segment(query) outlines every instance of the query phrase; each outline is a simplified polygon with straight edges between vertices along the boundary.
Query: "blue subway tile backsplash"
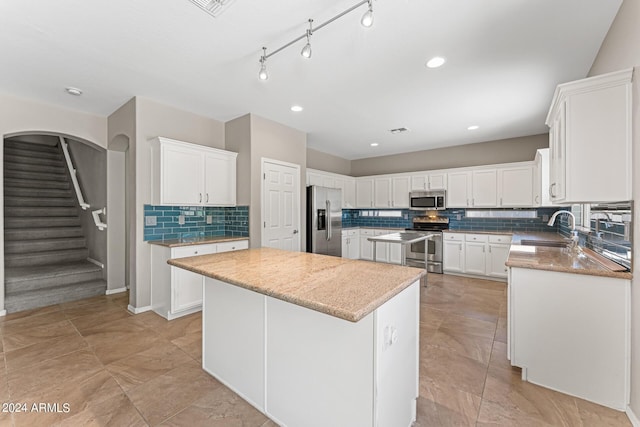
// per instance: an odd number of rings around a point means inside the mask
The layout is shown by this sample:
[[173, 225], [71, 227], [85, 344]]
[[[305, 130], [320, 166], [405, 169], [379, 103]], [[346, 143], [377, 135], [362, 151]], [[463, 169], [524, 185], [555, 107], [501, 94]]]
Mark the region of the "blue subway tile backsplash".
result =
[[[144, 227], [144, 241], [177, 239], [183, 237], [197, 237], [226, 236], [249, 237], [249, 206], [223, 207], [163, 206], [144, 205], [144, 211], [145, 217], [155, 217], [156, 225]], [[179, 224], [179, 216], [184, 216], [184, 224]], [[207, 215], [212, 217], [212, 224], [207, 224]]]
[[[447, 217], [450, 221], [449, 226], [451, 230], [497, 231], [512, 232], [545, 231], [558, 232], [558, 226], [548, 227], [547, 220], [558, 208], [533, 208], [536, 213], [535, 218], [489, 218], [467, 217], [467, 209], [448, 209], [436, 212], [438, 216]], [[344, 209], [342, 217], [343, 227], [408, 228], [412, 228], [412, 221], [415, 216], [424, 216], [424, 212], [405, 209], [401, 211], [401, 217], [384, 217], [385, 210], [376, 210]], [[365, 216], [362, 212], [378, 212], [379, 216], [373, 215]], [[491, 211], [514, 211], [511, 209], [491, 209]]]

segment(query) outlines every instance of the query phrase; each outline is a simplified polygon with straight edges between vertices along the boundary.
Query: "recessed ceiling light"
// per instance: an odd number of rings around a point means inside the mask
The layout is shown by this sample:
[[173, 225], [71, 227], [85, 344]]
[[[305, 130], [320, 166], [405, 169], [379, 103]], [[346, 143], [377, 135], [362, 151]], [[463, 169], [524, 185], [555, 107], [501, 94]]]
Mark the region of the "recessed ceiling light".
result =
[[444, 58], [440, 57], [434, 57], [427, 61], [426, 66], [429, 68], [437, 68], [443, 65], [446, 61]]
[[299, 112], [303, 111], [303, 107], [299, 105], [294, 105], [289, 109], [294, 112]]
[[479, 126], [477, 125], [472, 125], [467, 128], [469, 130], [475, 130], [479, 129]]
[[376, 143], [371, 143], [370, 146], [372, 147], [376, 147], [380, 144]]
[[80, 89], [73, 87], [66, 87], [65, 90], [68, 94], [76, 96], [78, 96], [82, 95], [83, 91]]

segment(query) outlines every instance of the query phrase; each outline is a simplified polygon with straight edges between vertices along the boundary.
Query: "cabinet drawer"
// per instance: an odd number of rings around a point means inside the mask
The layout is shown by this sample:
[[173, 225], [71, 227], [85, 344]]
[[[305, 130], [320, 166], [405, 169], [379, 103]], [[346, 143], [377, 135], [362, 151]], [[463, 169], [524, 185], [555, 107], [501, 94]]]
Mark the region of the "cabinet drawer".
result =
[[484, 234], [465, 234], [465, 240], [467, 241], [484, 242], [488, 242], [488, 235]]
[[343, 229], [342, 232], [342, 236], [347, 236], [352, 237], [358, 235], [358, 230], [356, 229], [351, 229], [347, 230]]
[[224, 242], [217, 244], [217, 252], [219, 253], [232, 251], [244, 249], [248, 248], [248, 240], [241, 240], [239, 241]]
[[374, 234], [375, 234], [373, 229], [360, 229], [360, 235], [363, 236], [374, 236]]
[[443, 240], [448, 241], [464, 241], [465, 234], [459, 233], [443, 233]]
[[202, 245], [193, 245], [181, 247], [173, 248], [172, 251], [172, 258], [180, 258], [201, 255], [211, 254], [216, 253], [216, 244], [204, 244]]
[[510, 244], [512, 239], [513, 238], [509, 235], [489, 235], [489, 243], [491, 243]]

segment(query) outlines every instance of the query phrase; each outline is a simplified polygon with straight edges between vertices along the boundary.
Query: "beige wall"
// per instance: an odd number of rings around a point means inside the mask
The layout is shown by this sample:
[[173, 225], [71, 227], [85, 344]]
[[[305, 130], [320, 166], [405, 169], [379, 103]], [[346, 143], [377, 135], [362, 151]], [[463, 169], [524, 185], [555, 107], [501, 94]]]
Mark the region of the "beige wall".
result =
[[537, 149], [548, 147], [548, 133], [530, 136], [478, 143], [407, 153], [355, 160], [351, 161], [351, 176], [358, 176], [440, 169], [505, 163], [534, 160]]
[[[640, 171], [640, 85], [638, 81], [640, 74], [640, 0], [624, 0], [616, 18], [603, 43], [590, 72], [590, 76], [602, 74], [627, 68], [634, 67], [633, 98], [634, 102], [632, 118], [633, 122], [633, 171]], [[638, 272], [638, 265], [636, 261], [634, 267], [635, 272], [631, 290], [632, 296], [631, 314], [632, 318], [631, 397], [630, 407], [637, 420], [640, 419], [640, 276]], [[634, 173], [633, 179], [634, 217], [633, 253], [636, 260], [640, 252], [640, 187], [640, 173]]]
[[132, 160], [135, 164], [135, 224], [130, 224], [135, 230], [135, 263], [136, 269], [134, 282], [130, 283], [131, 292], [136, 294], [131, 304], [139, 311], [150, 307], [151, 283], [152, 276], [151, 272], [150, 245], [143, 241], [144, 217], [144, 204], [151, 204], [151, 160], [149, 139], [159, 136], [217, 148], [224, 148], [224, 123], [212, 119], [155, 102], [148, 99], [137, 97], [135, 109], [135, 138], [130, 142], [134, 149]]
[[237, 195], [236, 204], [242, 206], [249, 206], [251, 202], [251, 116], [248, 114], [225, 123], [225, 148], [226, 150], [238, 153], [237, 160], [236, 185], [237, 183]]
[[315, 169], [345, 175], [351, 175], [351, 161], [343, 158], [319, 151], [307, 147], [307, 168]]
[[[65, 109], [35, 101], [3, 94], [0, 94], [0, 137], [4, 138], [18, 134], [39, 133], [53, 133], [84, 140], [105, 147], [107, 140], [107, 118]], [[0, 204], [0, 312], [4, 311], [4, 207]], [[3, 150], [0, 150], [0, 174], [3, 175]], [[4, 189], [0, 184], [0, 199], [4, 200]]]

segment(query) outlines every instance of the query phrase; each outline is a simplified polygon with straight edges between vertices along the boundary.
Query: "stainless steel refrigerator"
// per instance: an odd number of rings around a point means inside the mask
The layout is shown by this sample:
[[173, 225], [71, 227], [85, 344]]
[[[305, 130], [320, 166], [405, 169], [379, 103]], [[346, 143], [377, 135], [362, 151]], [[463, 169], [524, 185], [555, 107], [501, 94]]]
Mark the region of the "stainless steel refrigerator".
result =
[[307, 186], [307, 238], [306, 240], [307, 252], [337, 256], [341, 257], [341, 233], [342, 227], [341, 190], [331, 188], [316, 186]]

